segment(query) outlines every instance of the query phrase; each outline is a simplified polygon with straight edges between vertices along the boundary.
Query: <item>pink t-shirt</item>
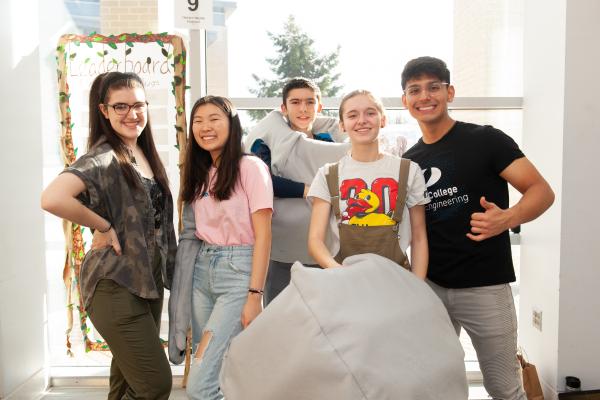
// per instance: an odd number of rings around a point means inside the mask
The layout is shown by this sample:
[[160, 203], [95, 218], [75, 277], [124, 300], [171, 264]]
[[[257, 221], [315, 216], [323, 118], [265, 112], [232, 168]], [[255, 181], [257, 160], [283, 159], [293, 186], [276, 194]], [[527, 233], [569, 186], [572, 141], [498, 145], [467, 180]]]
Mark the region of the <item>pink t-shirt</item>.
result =
[[[250, 215], [260, 209], [273, 209], [273, 191], [270, 173], [268, 168], [264, 162], [255, 156], [243, 156], [240, 162], [240, 175], [230, 199], [221, 202], [210, 196], [206, 195], [198, 197], [193, 203], [196, 225], [196, 236], [210, 244], [223, 245], [253, 245], [255, 239]], [[209, 172], [209, 181], [214, 182], [215, 178], [216, 168], [212, 167]]]

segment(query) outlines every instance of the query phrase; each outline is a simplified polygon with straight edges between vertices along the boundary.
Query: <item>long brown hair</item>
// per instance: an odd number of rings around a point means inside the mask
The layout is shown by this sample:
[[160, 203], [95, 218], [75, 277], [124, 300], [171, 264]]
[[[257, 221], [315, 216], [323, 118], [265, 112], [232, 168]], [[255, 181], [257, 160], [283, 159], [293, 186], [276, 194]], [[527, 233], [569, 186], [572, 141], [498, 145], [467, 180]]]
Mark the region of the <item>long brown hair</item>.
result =
[[[100, 109], [100, 104], [106, 104], [112, 90], [124, 88], [141, 88], [145, 90], [143, 83], [139, 76], [133, 73], [110, 72], [98, 75], [93, 82], [90, 90], [89, 103], [89, 127], [88, 150], [106, 141], [111, 146], [115, 153], [127, 182], [134, 187], [140, 188], [140, 180], [131, 163], [131, 157], [127, 147], [113, 128], [109, 120], [105, 118]], [[170, 194], [168, 179], [165, 169], [159, 157], [153, 138], [149, 114], [145, 128], [137, 139], [137, 143], [147, 160], [153, 172], [155, 178], [166, 194]]]
[[[229, 199], [239, 178], [240, 161], [244, 154], [241, 146], [242, 132], [241, 123], [236, 109], [230, 101], [224, 97], [208, 95], [197, 100], [191, 111], [182, 185], [181, 198], [186, 203], [192, 202], [203, 192], [210, 190], [210, 194], [220, 201]], [[216, 181], [211, 189], [209, 186], [209, 170], [213, 163], [210, 153], [199, 146], [194, 137], [192, 123], [196, 110], [205, 104], [213, 104], [228, 116], [229, 124], [229, 136], [221, 153], [216, 173]]]

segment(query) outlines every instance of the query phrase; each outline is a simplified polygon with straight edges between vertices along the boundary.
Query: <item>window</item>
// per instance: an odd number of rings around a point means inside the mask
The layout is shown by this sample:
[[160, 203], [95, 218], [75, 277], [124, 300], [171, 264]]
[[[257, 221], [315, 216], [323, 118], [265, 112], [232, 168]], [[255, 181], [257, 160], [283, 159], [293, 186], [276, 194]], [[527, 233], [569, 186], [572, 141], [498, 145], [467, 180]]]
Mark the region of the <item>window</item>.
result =
[[[311, 46], [320, 55], [335, 52], [339, 46], [338, 66], [332, 72], [340, 74], [337, 82], [342, 88], [337, 94], [325, 100], [325, 107], [335, 111], [342, 93], [363, 87], [384, 98], [390, 123], [383, 133], [388, 137], [405, 136], [410, 147], [420, 137], [418, 127], [400, 104], [401, 87], [400, 75], [405, 63], [414, 57], [430, 55], [444, 59], [448, 64], [457, 93], [452, 114], [455, 119], [495, 125], [521, 143], [522, 49], [522, 5], [520, 0], [498, 0], [485, 2], [434, 0], [427, 2], [374, 0], [367, 2], [355, 0], [338, 1], [306, 0], [301, 5], [273, 0], [239, 0], [235, 1], [214, 1], [214, 27], [207, 32], [206, 64], [208, 93], [231, 97], [240, 110], [243, 126], [246, 130], [256, 123], [247, 113], [248, 109], [270, 109], [279, 107], [280, 98], [257, 98], [251, 90], [258, 88], [252, 74], [264, 79], [276, 79], [267, 60], [278, 55], [267, 32], [282, 34], [284, 24], [291, 14], [300, 29], [315, 41]], [[49, 327], [52, 365], [107, 366], [111, 360], [107, 353], [95, 352], [85, 354], [81, 345], [76, 342], [78, 323], [74, 321], [73, 348], [77, 358], [65, 357], [64, 334], [66, 315], [60, 271], [64, 255], [62, 243], [55, 238], [62, 231], [59, 219], [47, 219], [49, 295]], [[79, 27], [85, 34], [94, 29], [85, 21], [99, 19], [99, 11], [88, 13], [74, 8], [76, 3], [98, 8], [98, 1], [79, 2], [64, 0], [75, 19], [81, 15]], [[170, 159], [176, 159], [171, 141], [174, 134], [167, 125], [156, 128], [157, 142], [165, 154], [170, 151]], [[46, 182], [60, 170], [59, 165], [46, 172]], [[167, 338], [166, 306], [164, 310], [162, 337]], [[170, 165], [171, 182], [177, 179], [177, 165]], [[467, 347], [467, 361], [474, 361], [474, 353]], [[56, 147], [47, 146], [50, 150], [55, 158]], [[518, 251], [513, 250], [517, 267]], [[150, 113], [161, 113], [165, 110], [155, 109]]]

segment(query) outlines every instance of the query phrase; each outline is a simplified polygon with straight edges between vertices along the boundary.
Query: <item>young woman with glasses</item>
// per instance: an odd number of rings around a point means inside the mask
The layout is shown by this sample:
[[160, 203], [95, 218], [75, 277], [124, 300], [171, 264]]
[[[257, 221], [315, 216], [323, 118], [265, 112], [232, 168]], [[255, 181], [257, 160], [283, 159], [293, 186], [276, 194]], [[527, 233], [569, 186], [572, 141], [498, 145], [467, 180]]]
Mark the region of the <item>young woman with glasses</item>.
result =
[[166, 173], [155, 147], [148, 116], [145, 90], [141, 79], [133, 73], [110, 72], [98, 76], [92, 84], [89, 100], [90, 119], [89, 124], [88, 152], [51, 182], [42, 195], [42, 208], [51, 213], [80, 225], [90, 227], [94, 232], [91, 249], [86, 255], [81, 267], [80, 284], [85, 306], [93, 324], [108, 344], [113, 355], [111, 366], [109, 399], [168, 399], [172, 383], [171, 370], [159, 337], [164, 287], [170, 287], [176, 250], [173, 222], [173, 204]]

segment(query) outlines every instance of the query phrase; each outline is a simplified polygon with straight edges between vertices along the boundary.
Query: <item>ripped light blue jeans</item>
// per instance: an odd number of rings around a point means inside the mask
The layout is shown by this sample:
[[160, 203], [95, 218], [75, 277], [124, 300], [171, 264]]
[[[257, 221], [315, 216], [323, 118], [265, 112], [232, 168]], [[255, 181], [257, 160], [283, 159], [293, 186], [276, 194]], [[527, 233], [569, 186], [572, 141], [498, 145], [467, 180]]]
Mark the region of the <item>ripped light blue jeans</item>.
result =
[[[241, 313], [247, 299], [252, 262], [253, 246], [249, 245], [231, 246], [222, 246], [203, 243], [195, 262], [193, 277], [192, 308], [192, 327], [194, 354], [186, 390], [190, 400], [213, 400], [224, 399], [219, 387], [219, 374], [224, 354], [231, 340], [242, 330]], [[196, 349], [204, 333], [210, 334], [210, 338], [203, 354], [196, 354]]]

